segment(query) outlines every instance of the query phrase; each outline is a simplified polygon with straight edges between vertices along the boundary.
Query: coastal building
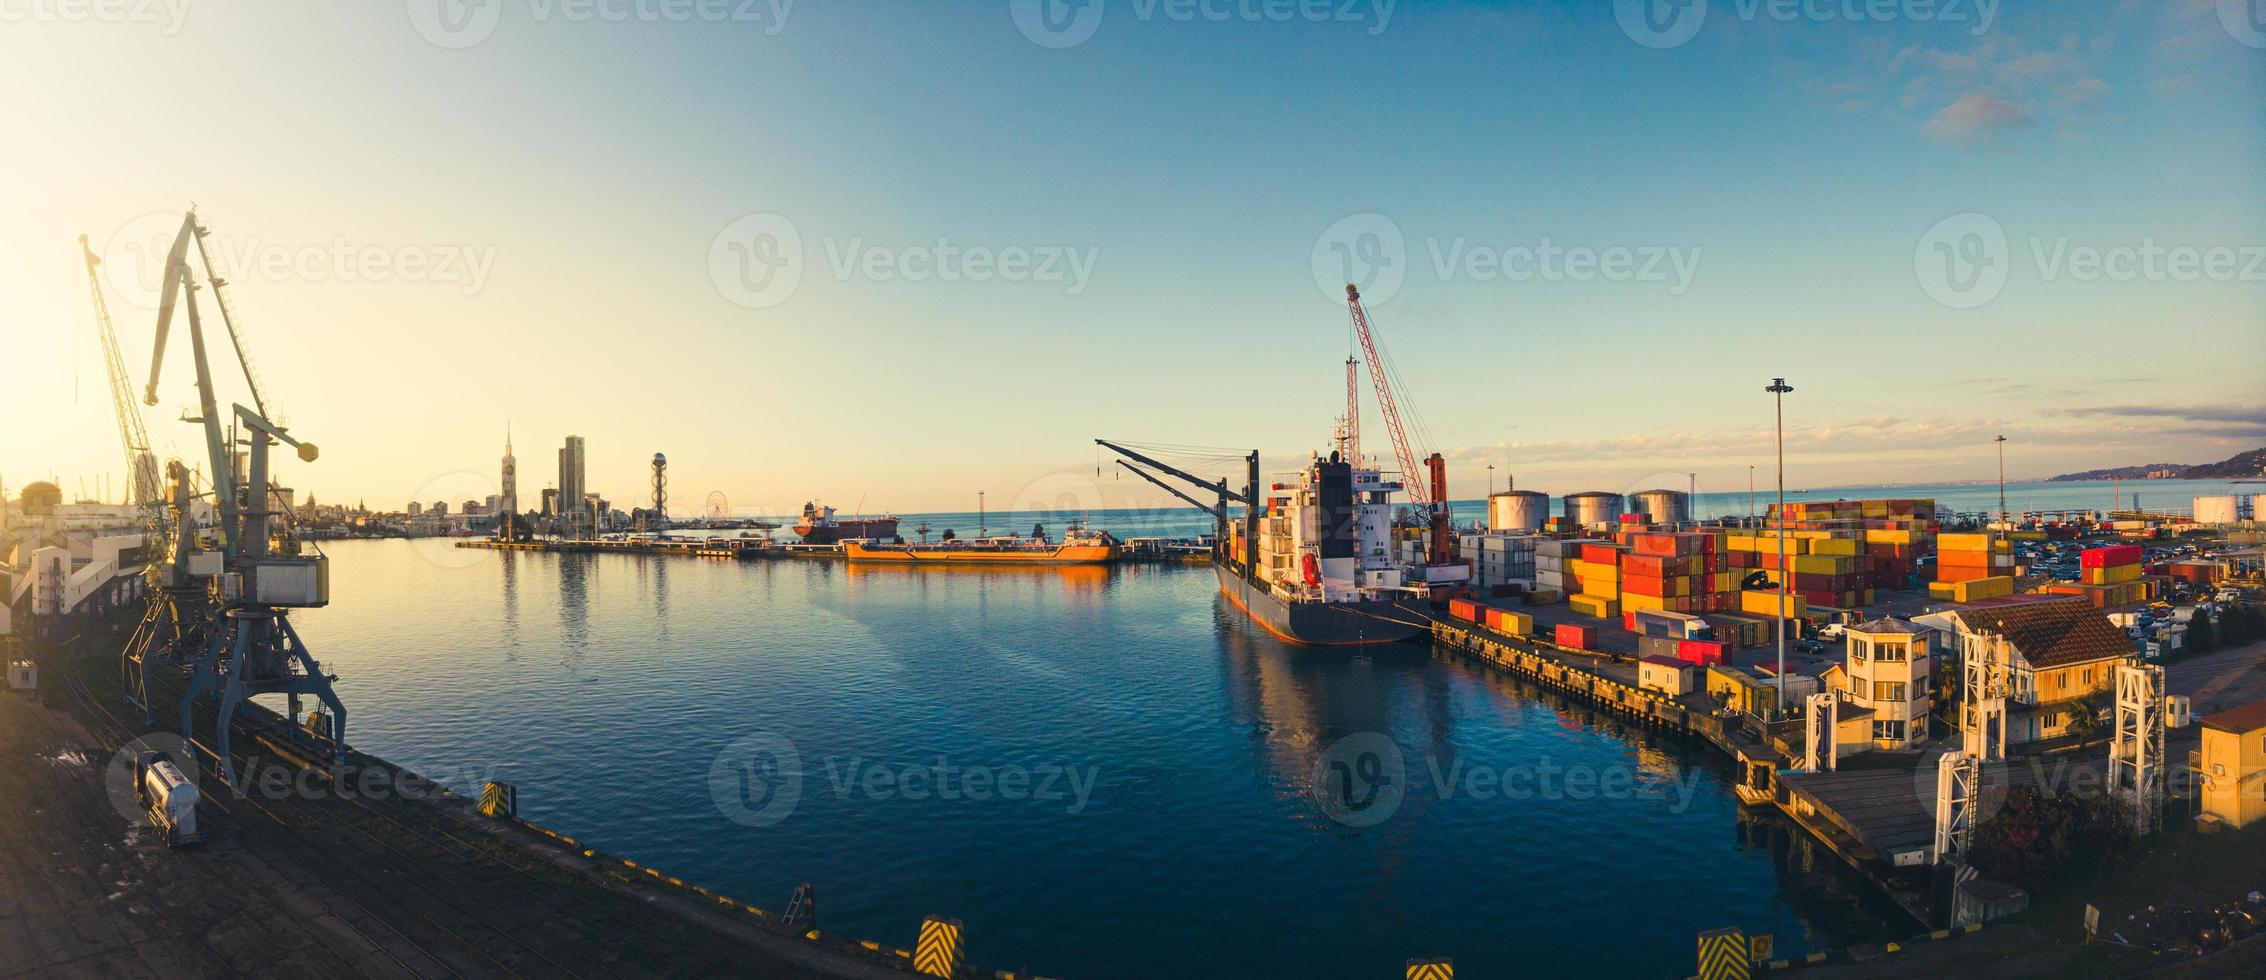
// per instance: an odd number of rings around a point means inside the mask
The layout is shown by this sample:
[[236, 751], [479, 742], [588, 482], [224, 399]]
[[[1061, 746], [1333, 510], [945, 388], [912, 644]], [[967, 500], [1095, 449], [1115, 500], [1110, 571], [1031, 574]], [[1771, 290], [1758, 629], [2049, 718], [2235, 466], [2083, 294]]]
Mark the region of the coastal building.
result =
[[1849, 708], [1862, 709], [1871, 725], [1864, 735], [1877, 749], [1907, 749], [1927, 739], [1933, 665], [1932, 646], [1934, 631], [1892, 616], [1846, 627], [1846, 660], [1827, 669], [1824, 679], [1826, 686], [1844, 698], [1843, 720], [1856, 716]]
[[501, 461], [500, 492], [495, 500], [491, 501], [490, 510], [500, 513], [518, 513], [519, 509], [516, 488], [516, 457], [513, 450], [510, 429], [507, 422], [506, 449]]
[[1964, 677], [1982, 677], [2009, 700], [2005, 739], [2010, 746], [2058, 738], [2071, 734], [2073, 722], [2083, 713], [2106, 706], [2117, 664], [2135, 653], [2131, 640], [2083, 597], [2018, 596], [1986, 601], [1914, 618], [1914, 624], [1942, 631], [1945, 655], [1961, 667]]
[[586, 500], [588, 493], [586, 485], [586, 449], [583, 437], [569, 435], [559, 452], [558, 499], [564, 509], [559, 515], [565, 522], [571, 535], [579, 536], [589, 522]]
[[1640, 689], [1657, 691], [1672, 696], [1680, 696], [1697, 689], [1694, 677], [1698, 668], [1696, 664], [1675, 658], [1657, 655], [1640, 658], [1638, 666]]
[[2197, 766], [2201, 779], [2199, 822], [2219, 822], [2239, 829], [2266, 818], [2266, 699], [2201, 718], [2201, 744]]

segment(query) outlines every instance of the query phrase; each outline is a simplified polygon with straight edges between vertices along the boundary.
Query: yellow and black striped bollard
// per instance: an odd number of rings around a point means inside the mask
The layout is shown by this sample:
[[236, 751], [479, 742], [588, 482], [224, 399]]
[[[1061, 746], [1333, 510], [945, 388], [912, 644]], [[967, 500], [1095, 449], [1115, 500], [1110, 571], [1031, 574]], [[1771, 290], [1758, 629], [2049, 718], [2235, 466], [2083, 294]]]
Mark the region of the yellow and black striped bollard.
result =
[[510, 784], [490, 781], [486, 783], [482, 791], [478, 811], [486, 816], [497, 819], [516, 819], [516, 788]]
[[920, 974], [939, 977], [952, 977], [957, 975], [962, 963], [961, 922], [933, 915], [925, 918], [921, 925], [913, 959], [915, 971]]
[[1415, 958], [1407, 961], [1405, 976], [1406, 980], [1453, 980], [1454, 972], [1451, 958]]
[[1749, 980], [1751, 975], [1750, 948], [1743, 931], [1736, 928], [1724, 928], [1698, 934], [1697, 963], [1699, 980]]

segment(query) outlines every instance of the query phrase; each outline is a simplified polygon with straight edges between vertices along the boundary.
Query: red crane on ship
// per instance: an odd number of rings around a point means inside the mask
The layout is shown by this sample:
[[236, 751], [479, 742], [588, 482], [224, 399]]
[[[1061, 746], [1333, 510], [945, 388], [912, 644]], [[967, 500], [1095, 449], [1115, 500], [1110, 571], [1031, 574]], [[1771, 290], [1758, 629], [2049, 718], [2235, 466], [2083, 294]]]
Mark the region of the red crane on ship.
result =
[[[1368, 367], [1382, 415], [1412, 502], [1428, 516], [1427, 564], [1438, 565], [1451, 563], [1451, 541], [1444, 457], [1435, 451], [1422, 461], [1422, 470], [1405, 432], [1390, 381], [1379, 356], [1369, 321], [1355, 284], [1346, 285], [1347, 303], [1357, 339]], [[1357, 432], [1358, 412], [1353, 364], [1348, 358], [1348, 432]]]

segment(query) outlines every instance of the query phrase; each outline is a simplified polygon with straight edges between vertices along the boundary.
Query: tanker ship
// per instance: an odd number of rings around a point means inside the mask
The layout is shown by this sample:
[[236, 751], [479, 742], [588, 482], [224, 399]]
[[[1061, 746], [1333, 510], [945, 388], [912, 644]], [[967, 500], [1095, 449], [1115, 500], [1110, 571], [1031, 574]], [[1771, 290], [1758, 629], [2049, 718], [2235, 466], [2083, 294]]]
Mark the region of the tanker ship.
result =
[[917, 544], [868, 544], [852, 540], [844, 545], [846, 558], [854, 562], [889, 562], [915, 564], [1081, 565], [1110, 563], [1117, 559], [1120, 545], [1108, 532], [1089, 530], [1073, 522], [1060, 543], [1049, 543], [1041, 531], [1028, 538], [1007, 536]]
[[857, 540], [891, 539], [896, 537], [899, 519], [892, 515], [867, 518], [838, 519], [833, 507], [806, 502], [799, 521], [792, 529], [804, 543], [822, 545]]

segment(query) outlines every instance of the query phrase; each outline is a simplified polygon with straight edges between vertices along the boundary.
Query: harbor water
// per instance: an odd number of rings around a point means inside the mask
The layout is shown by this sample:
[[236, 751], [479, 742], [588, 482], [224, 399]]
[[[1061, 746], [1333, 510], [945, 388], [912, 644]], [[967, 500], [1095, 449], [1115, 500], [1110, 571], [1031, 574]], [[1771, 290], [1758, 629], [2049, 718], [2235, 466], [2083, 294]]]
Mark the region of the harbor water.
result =
[[1729, 763], [1705, 744], [1633, 729], [1415, 644], [1355, 651], [1287, 648], [1222, 603], [1205, 567], [917, 569], [803, 560], [734, 561], [454, 549], [446, 539], [330, 542], [335, 602], [293, 619], [349, 704], [356, 745], [472, 793], [488, 778], [517, 784], [522, 816], [737, 898], [777, 910], [800, 881], [814, 883], [824, 931], [908, 946], [924, 914], [961, 918], [974, 962], [1073, 978], [1395, 975], [1409, 956], [1451, 955], [1468, 975], [1682, 976], [1691, 971], [1695, 932], [1728, 925], [1775, 934], [1781, 954], [1908, 935], [1918, 927], [1768, 819], [1745, 818], [1728, 791]]

